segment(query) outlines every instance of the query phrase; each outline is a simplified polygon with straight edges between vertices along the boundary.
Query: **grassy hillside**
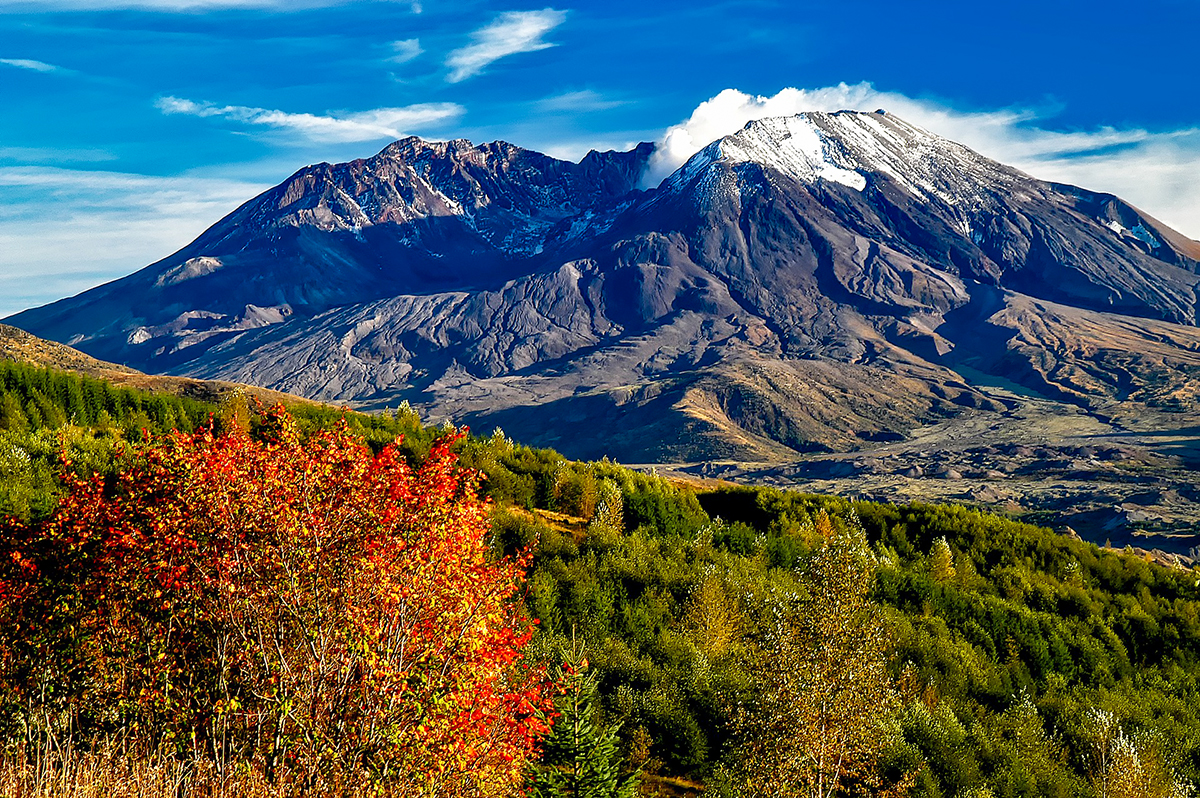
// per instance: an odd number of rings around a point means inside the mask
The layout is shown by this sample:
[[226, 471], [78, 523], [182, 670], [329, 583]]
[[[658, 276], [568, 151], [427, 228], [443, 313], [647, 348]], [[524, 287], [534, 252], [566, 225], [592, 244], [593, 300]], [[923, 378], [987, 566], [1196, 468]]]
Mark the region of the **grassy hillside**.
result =
[[290, 407], [304, 406], [315, 407], [321, 404], [300, 397], [271, 390], [228, 382], [159, 375], [146, 374], [124, 366], [99, 360], [70, 347], [35, 336], [9, 325], [0, 324], [0, 361], [6, 360], [100, 379], [115, 386], [218, 403], [238, 393], [257, 397], [267, 403], [281, 402]]
[[[151, 391], [76, 372], [0, 359], [0, 513], [28, 518], [48, 511], [59, 491], [54, 473], [64, 451], [76, 472], [108, 473], [116, 456], [128, 442], [174, 430], [190, 431], [211, 421], [218, 430], [232, 424], [253, 424], [253, 402], [274, 399], [271, 393], [242, 392], [237, 386], [216, 386], [191, 380], [201, 388], [176, 393], [179, 384], [169, 383], [161, 390]], [[305, 429], [327, 428], [342, 420], [377, 448], [403, 434], [414, 457], [427, 450], [437, 431], [423, 427], [414, 413], [406, 411], [377, 415], [349, 413], [328, 405], [299, 400], [287, 406]]]

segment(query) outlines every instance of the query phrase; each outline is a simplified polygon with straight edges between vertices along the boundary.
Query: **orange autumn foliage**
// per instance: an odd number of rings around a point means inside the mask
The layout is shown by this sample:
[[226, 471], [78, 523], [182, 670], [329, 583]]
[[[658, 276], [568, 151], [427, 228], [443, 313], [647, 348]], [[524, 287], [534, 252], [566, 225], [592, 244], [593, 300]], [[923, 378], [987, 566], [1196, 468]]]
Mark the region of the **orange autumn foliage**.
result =
[[291, 417], [280, 409], [263, 412], [255, 436], [236, 428], [220, 435], [212, 429], [147, 442], [128, 453], [114, 478], [64, 478], [68, 493], [51, 519], [29, 528], [0, 521], [0, 647], [4, 696], [50, 718], [69, 714], [69, 728], [135, 735], [226, 767], [248, 766], [316, 795], [321, 785], [360, 777], [387, 787], [391, 795], [485, 796], [514, 794], [546, 728], [553, 690], [544, 671], [521, 659], [533, 629], [517, 594], [528, 561], [497, 561], [489, 551], [487, 506], [477, 497], [475, 476], [457, 467], [449, 438], [439, 441], [419, 468], [410, 467], [394, 446], [375, 454], [343, 428], [303, 438]]

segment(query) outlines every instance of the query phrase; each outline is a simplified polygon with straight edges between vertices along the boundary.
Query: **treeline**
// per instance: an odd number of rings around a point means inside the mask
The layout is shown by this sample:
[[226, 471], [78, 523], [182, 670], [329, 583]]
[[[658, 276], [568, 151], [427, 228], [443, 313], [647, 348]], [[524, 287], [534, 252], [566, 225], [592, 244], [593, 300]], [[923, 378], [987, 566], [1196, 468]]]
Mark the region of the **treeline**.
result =
[[[595, 687], [597, 738], [612, 748], [605, 761], [624, 760], [625, 772], [692, 777], [716, 793], [742, 791], [755, 743], [740, 707], [763, 706], [765, 686], [788, 660], [804, 664], [806, 619], [823, 617], [840, 591], [812, 577], [834, 540], [861, 540], [870, 577], [864, 599], [880, 611], [882, 655], [894, 697], [886, 705], [874, 778], [914, 796], [1176, 796], [1200, 782], [1200, 586], [1196, 573], [1174, 570], [997, 516], [957, 507], [863, 503], [762, 488], [698, 489], [604, 462], [584, 464], [514, 443], [498, 431], [457, 441], [459, 464], [481, 472], [480, 490], [492, 500], [491, 546], [500, 553], [532, 552], [523, 595], [540, 628], [530, 646], [544, 659], [585, 658]], [[85, 388], [86, 378], [0, 364], [4, 388], [27, 422], [0, 428], [0, 512], [34, 519], [55, 507], [59, 453], [64, 447], [75, 472], [109, 473], [123, 445], [144, 427], [157, 434], [175, 426], [241, 427], [260, 435], [263, 422], [245, 403], [158, 406], [148, 394], [117, 400], [119, 389]], [[414, 465], [423, 461], [441, 430], [424, 427], [409, 409], [370, 417], [316, 406], [293, 409], [298, 427], [307, 434], [341, 425], [375, 452], [402, 434], [401, 452]]]
[[103, 380], [0, 359], [0, 429], [15, 432], [57, 429], [70, 425], [107, 431], [115, 428], [129, 434], [144, 428], [154, 431], [177, 429], [190, 431], [206, 420], [214, 406], [189, 398], [116, 387]]

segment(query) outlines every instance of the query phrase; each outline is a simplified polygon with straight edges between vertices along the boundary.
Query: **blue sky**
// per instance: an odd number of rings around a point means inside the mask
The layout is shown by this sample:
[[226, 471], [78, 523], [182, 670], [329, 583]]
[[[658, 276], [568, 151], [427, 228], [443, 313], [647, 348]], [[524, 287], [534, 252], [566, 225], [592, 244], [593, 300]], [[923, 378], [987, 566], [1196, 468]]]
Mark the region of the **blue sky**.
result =
[[575, 160], [591, 148], [623, 148], [643, 139], [662, 143], [656, 174], [664, 173], [700, 146], [761, 114], [879, 106], [1033, 174], [1117, 193], [1194, 238], [1200, 238], [1200, 69], [1195, 53], [1200, 7], [1194, 0], [969, 3], [850, 0], [810, 2], [585, 1], [523, 4], [506, 0], [347, 2], [335, 0], [80, 0], [0, 2], [0, 316], [64, 296], [135, 270], [177, 249], [238, 204], [309, 163], [370, 156], [395, 137], [501, 139]]

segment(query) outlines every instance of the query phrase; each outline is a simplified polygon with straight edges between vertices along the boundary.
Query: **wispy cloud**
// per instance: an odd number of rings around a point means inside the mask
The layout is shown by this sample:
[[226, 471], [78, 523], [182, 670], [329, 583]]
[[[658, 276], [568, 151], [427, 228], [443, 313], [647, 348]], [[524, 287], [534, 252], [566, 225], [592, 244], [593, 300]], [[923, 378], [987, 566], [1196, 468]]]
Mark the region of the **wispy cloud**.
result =
[[106, 150], [91, 148], [67, 148], [63, 149], [28, 147], [0, 147], [0, 161], [7, 161], [25, 164], [61, 163], [76, 162], [100, 162], [117, 160], [117, 155]]
[[688, 119], [667, 129], [659, 139], [644, 184], [656, 185], [706, 144], [737, 131], [752, 119], [795, 114], [806, 111], [873, 110], [882, 108], [934, 133], [963, 144], [991, 158], [1019, 168], [1036, 177], [1116, 194], [1188, 235], [1200, 237], [1200, 183], [1192, 178], [1200, 172], [1200, 129], [1154, 132], [1143, 129], [1103, 127], [1082, 131], [1056, 131], [1045, 126], [1053, 111], [1018, 108], [981, 111], [961, 111], [941, 102], [878, 90], [868, 83], [810, 89], [786, 88], [772, 96], [755, 96], [729, 88], [699, 105]]
[[187, 244], [218, 219], [270, 186], [253, 182], [200, 176], [161, 177], [116, 172], [28, 166], [0, 168], [0, 186], [7, 201], [0, 209], [0, 317], [66, 296], [131, 272]]
[[11, 59], [5, 58], [0, 60], [0, 64], [4, 64], [12, 67], [40, 72], [46, 73], [64, 71], [60, 67], [37, 60], [27, 59]]
[[578, 112], [606, 110], [628, 104], [625, 100], [611, 99], [598, 92], [591, 90], [579, 90], [559, 94], [544, 98], [536, 102], [537, 109], [544, 112], [555, 112], [574, 111]]
[[424, 52], [417, 38], [413, 38], [391, 42], [391, 46], [393, 53], [387, 60], [393, 63], [402, 64], [413, 60], [419, 56]]
[[166, 114], [180, 114], [201, 117], [221, 117], [245, 124], [268, 127], [297, 134], [309, 140], [324, 142], [351, 142], [401, 138], [415, 130], [454, 119], [462, 115], [466, 109], [456, 103], [429, 103], [391, 108], [383, 108], [337, 115], [318, 115], [307, 113], [289, 113], [284, 111], [244, 106], [220, 105], [167, 96], [156, 100], [156, 107]]
[[491, 63], [510, 55], [541, 50], [556, 46], [552, 43], [544, 41], [542, 37], [565, 21], [566, 12], [548, 8], [537, 11], [507, 12], [501, 14], [486, 26], [471, 33], [471, 43], [450, 53], [445, 62], [451, 70], [447, 78], [450, 83], [459, 82], [480, 73]]
[[[298, 10], [346, 5], [357, 0], [0, 0], [0, 13], [10, 13], [37, 12], [41, 13], [86, 10], [138, 10], [192, 13], [200, 11], [226, 9], [267, 9], [279, 11]], [[420, 3], [395, 1], [411, 6], [414, 13], [421, 13]]]

